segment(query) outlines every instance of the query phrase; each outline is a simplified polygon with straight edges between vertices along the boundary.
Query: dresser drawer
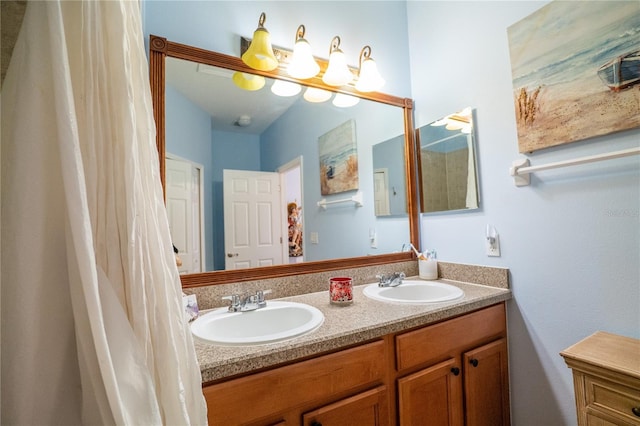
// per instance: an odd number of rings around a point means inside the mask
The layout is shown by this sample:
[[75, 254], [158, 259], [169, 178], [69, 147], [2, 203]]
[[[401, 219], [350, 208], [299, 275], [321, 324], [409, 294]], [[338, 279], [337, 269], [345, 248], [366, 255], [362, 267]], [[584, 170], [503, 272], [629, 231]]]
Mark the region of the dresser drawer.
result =
[[401, 334], [396, 337], [396, 363], [398, 371], [400, 371], [430, 362], [437, 362], [455, 355], [468, 349], [488, 342], [497, 338], [506, 336], [506, 318], [504, 304], [499, 304], [427, 327]]
[[600, 417], [604, 414], [606, 419], [614, 418], [629, 424], [640, 425], [640, 418], [633, 413], [632, 408], [640, 409], [640, 388], [633, 388], [625, 386], [596, 377], [589, 376], [585, 376], [586, 400], [586, 405], [587, 413], [593, 415]]

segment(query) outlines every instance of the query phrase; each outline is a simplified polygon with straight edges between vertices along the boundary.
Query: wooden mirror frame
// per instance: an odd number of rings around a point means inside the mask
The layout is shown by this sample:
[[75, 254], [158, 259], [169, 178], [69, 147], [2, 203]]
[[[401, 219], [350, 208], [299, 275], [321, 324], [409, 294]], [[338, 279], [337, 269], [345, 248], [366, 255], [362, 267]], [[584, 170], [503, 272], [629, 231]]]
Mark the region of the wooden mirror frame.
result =
[[[150, 35], [150, 80], [156, 130], [156, 139], [160, 164], [160, 172], [163, 189], [165, 185], [165, 57], [171, 57], [224, 68], [235, 71], [247, 72], [266, 77], [291, 81], [304, 85], [347, 94], [403, 108], [404, 114], [405, 148], [405, 164], [407, 191], [407, 201], [410, 241], [415, 247], [419, 247], [419, 216], [418, 207], [416, 150], [413, 117], [413, 100], [409, 98], [401, 98], [377, 92], [365, 93], [357, 92], [353, 86], [344, 86], [337, 89], [322, 82], [321, 77], [327, 65], [326, 61], [318, 60], [321, 68], [320, 74], [312, 79], [300, 80], [289, 77], [281, 67], [269, 72], [255, 70], [245, 65], [239, 58], [169, 41], [162, 37]], [[182, 275], [181, 280], [184, 288], [266, 279], [306, 274], [357, 267], [370, 266], [411, 260], [415, 258], [413, 252], [406, 252], [326, 260], [233, 270], [222, 270]]]

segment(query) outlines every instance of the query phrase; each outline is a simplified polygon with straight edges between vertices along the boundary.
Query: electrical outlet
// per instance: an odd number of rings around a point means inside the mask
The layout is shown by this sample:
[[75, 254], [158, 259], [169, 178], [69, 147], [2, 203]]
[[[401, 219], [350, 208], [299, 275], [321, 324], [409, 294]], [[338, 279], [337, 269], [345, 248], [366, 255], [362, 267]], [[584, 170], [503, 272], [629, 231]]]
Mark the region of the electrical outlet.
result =
[[495, 235], [495, 237], [487, 237], [486, 240], [486, 252], [487, 256], [492, 257], [500, 257], [500, 248], [499, 235]]

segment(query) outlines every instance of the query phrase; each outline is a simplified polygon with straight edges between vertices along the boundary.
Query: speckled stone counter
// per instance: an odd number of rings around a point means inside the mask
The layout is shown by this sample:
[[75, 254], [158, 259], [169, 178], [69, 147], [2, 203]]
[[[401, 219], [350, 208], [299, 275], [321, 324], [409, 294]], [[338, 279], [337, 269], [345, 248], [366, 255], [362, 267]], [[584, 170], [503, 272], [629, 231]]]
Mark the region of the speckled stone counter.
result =
[[507, 270], [502, 270], [506, 279], [505, 285], [492, 283], [488, 285], [475, 284], [447, 279], [437, 280], [461, 288], [465, 293], [463, 298], [447, 302], [418, 305], [393, 304], [370, 299], [363, 294], [364, 285], [354, 287], [354, 301], [351, 305], [343, 306], [330, 305], [328, 291], [316, 292], [277, 299], [309, 304], [321, 310], [325, 316], [324, 322], [320, 328], [306, 335], [282, 342], [257, 346], [233, 347], [218, 346], [196, 341], [195, 346], [201, 370], [203, 383], [214, 381], [259, 369], [334, 350], [347, 346], [357, 344], [389, 334], [424, 325], [466, 313], [510, 299], [512, 293], [508, 288]]

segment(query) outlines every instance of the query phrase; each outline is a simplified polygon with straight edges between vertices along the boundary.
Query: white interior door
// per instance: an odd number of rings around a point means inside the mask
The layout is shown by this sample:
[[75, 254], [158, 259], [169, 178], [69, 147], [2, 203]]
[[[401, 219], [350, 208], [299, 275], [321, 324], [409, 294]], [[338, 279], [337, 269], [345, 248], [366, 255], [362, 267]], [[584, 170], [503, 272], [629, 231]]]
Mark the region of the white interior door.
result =
[[279, 173], [231, 170], [223, 170], [223, 193], [225, 240], [225, 270], [227, 270], [283, 264], [282, 234], [283, 220], [280, 192], [280, 178]]
[[374, 172], [374, 194], [375, 212], [376, 216], [385, 215], [390, 215], [389, 193], [388, 188], [388, 177], [386, 169], [376, 169]]
[[202, 199], [201, 182], [202, 168], [196, 166], [190, 162], [173, 158], [166, 158], [166, 204], [168, 217], [173, 244], [177, 247], [183, 264], [177, 268], [181, 274], [197, 273], [202, 272], [204, 251], [203, 246], [204, 225], [202, 219]]

